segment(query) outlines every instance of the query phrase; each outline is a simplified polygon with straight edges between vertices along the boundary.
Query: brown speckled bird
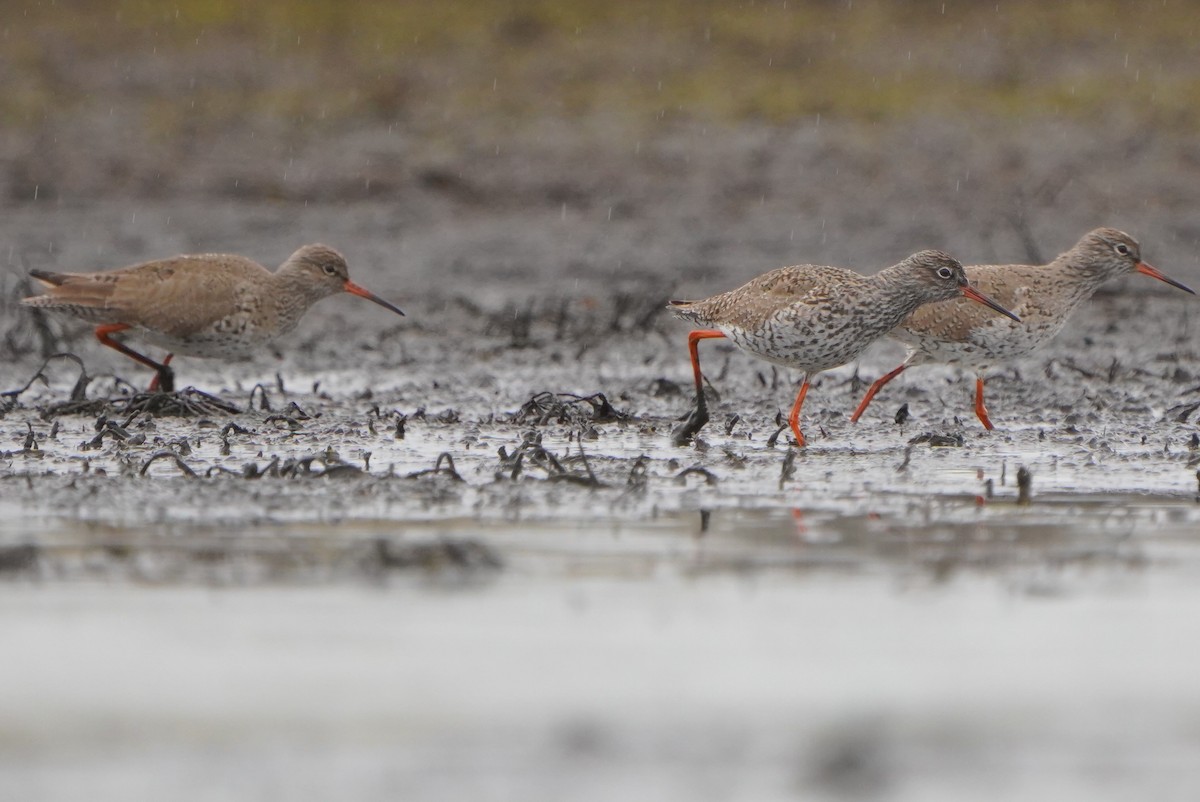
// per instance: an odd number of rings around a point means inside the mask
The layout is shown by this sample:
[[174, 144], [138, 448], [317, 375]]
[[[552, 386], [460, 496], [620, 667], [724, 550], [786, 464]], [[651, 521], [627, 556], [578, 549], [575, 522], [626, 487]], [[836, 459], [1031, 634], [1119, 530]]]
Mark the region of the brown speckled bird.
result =
[[879, 389], [910, 366], [932, 363], [958, 365], [976, 372], [975, 413], [986, 429], [994, 429], [984, 404], [984, 374], [992, 365], [1029, 355], [1050, 341], [1063, 327], [1074, 309], [1107, 281], [1132, 272], [1140, 272], [1193, 294], [1193, 290], [1142, 261], [1138, 242], [1123, 231], [1101, 227], [1086, 234], [1077, 244], [1047, 265], [994, 265], [966, 266], [965, 271], [971, 283], [1017, 313], [1022, 321], [1018, 324], [981, 311], [977, 306], [954, 299], [917, 309], [890, 335], [909, 346], [908, 356], [902, 364], [876, 381], [868, 390], [850, 420], [857, 422]]
[[[292, 331], [312, 304], [343, 291], [366, 298], [402, 316], [402, 310], [350, 281], [345, 257], [327, 246], [316, 244], [300, 247], [275, 273], [245, 257], [223, 254], [185, 255], [103, 272], [83, 273], [59, 273], [37, 270], [30, 274], [50, 288], [45, 294], [23, 299], [25, 305], [67, 313], [98, 325], [94, 332], [100, 342], [157, 371], [150, 390], [173, 391], [174, 377], [169, 364], [173, 354], [226, 359], [242, 358]], [[110, 336], [126, 330], [170, 352], [160, 364]]]
[[799, 425], [800, 413], [812, 376], [854, 360], [868, 345], [886, 334], [922, 304], [964, 296], [1015, 320], [1016, 316], [969, 285], [960, 263], [943, 252], [926, 250], [869, 277], [844, 268], [810, 265], [784, 267], [762, 275], [734, 290], [699, 301], [672, 301], [669, 308], [679, 317], [707, 327], [689, 333], [688, 342], [694, 373], [698, 406], [672, 436], [679, 445], [696, 433], [708, 419], [697, 349], [700, 339], [727, 337], [738, 347], [770, 362], [802, 370], [804, 377], [788, 421], [799, 446], [806, 442]]

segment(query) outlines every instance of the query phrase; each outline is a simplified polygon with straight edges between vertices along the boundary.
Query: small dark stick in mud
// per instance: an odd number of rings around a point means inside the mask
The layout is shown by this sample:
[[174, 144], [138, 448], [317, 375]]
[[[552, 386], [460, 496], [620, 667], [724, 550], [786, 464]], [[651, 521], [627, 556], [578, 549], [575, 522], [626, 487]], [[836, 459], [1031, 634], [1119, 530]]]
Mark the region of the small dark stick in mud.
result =
[[874, 341], [884, 336], [923, 304], [965, 297], [990, 307], [994, 311], [1016, 320], [1016, 316], [969, 285], [960, 262], [939, 251], [922, 251], [869, 277], [844, 268], [810, 265], [779, 268], [760, 276], [732, 291], [695, 301], [671, 301], [669, 307], [679, 317], [704, 327], [688, 334], [688, 346], [694, 374], [696, 406], [685, 422], [672, 433], [673, 444], [685, 444], [709, 419], [697, 349], [699, 340], [728, 337], [736, 347], [775, 364], [799, 369], [804, 375], [787, 421], [800, 448], [807, 443], [799, 423], [801, 410], [812, 379], [819, 373], [853, 361]]
[[[25, 305], [71, 314], [96, 325], [95, 335], [101, 343], [156, 371], [150, 391], [174, 392], [174, 371], [169, 365], [174, 354], [221, 359], [243, 358], [290, 333], [311, 306], [323, 298], [344, 292], [366, 298], [401, 316], [402, 310], [349, 280], [346, 260], [336, 251], [324, 245], [306, 245], [295, 252], [275, 273], [246, 257], [224, 254], [184, 255], [104, 272], [64, 273], [35, 270], [29, 274], [49, 288], [44, 294], [23, 299]], [[125, 330], [171, 352], [159, 363], [111, 337]]]
[[782, 463], [779, 481], [779, 488], [782, 490], [786, 482], [793, 478], [795, 471], [795, 463], [797, 451], [794, 449], [789, 449], [785, 455]]
[[179, 454], [173, 451], [164, 449], [156, 452], [145, 460], [138, 475], [145, 476], [151, 464], [160, 459], [167, 459], [173, 461], [183, 473], [186, 476], [190, 478], [197, 478], [195, 471], [183, 461]]
[[263, 384], [259, 383], [254, 386], [251, 390], [248, 401], [247, 410], [254, 410], [254, 401], [256, 394], [259, 396], [260, 403], [259, 408], [262, 411], [273, 411], [267, 395], [267, 389]]
[[452, 455], [448, 452], [443, 452], [437, 457], [433, 469], [426, 469], [413, 472], [406, 476], [410, 479], [428, 475], [445, 475], [454, 481], [463, 483], [463, 479], [456, 469]]
[[78, 356], [68, 353], [57, 353], [45, 358], [43, 362], [39, 368], [21, 388], [0, 392], [0, 411], [5, 411], [15, 406], [19, 397], [33, 386], [39, 379], [47, 385], [49, 382], [44, 372], [51, 361], [62, 359], [70, 360], [77, 364], [80, 371], [80, 375], [72, 389], [70, 398], [72, 402], [80, 402], [84, 400], [86, 388], [92, 380], [88, 375], [83, 362]]
[[781, 413], [777, 413], [775, 422], [777, 427], [775, 431], [768, 438], [766, 442], [767, 448], [773, 448], [777, 445], [779, 437], [788, 427], [788, 423]]
[[1031, 503], [1032, 493], [1032, 474], [1025, 466], [1019, 466], [1017, 473], [1017, 481], [1018, 495], [1016, 503], [1020, 505], [1027, 505]]
[[637, 458], [631, 468], [626, 481], [626, 485], [629, 492], [643, 492], [647, 488], [648, 480], [647, 472], [648, 458], [643, 455]]

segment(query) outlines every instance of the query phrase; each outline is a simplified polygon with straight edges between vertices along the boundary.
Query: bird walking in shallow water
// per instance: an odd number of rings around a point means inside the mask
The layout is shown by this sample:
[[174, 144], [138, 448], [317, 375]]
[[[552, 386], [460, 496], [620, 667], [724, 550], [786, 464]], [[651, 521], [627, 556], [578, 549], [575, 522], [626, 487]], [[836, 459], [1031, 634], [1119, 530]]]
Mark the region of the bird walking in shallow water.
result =
[[[23, 299], [25, 305], [67, 313], [97, 325], [94, 333], [100, 342], [157, 371], [150, 390], [174, 391], [174, 374], [169, 364], [174, 354], [225, 359], [243, 358], [292, 331], [313, 303], [344, 291], [370, 300], [398, 314], [405, 314], [397, 307], [350, 281], [345, 257], [328, 246], [314, 244], [300, 247], [275, 273], [243, 256], [220, 254], [184, 255], [108, 271], [85, 273], [63, 273], [35, 270], [30, 274], [49, 288], [45, 294]], [[160, 364], [111, 337], [127, 330], [144, 340], [170, 351]]]
[[1142, 261], [1138, 242], [1123, 231], [1103, 227], [1087, 233], [1076, 245], [1046, 265], [998, 265], [966, 266], [965, 271], [972, 284], [1021, 316], [1020, 325], [981, 311], [977, 306], [954, 299], [916, 309], [890, 336], [908, 345], [908, 356], [902, 364], [872, 384], [850, 419], [856, 423], [880, 389], [910, 366], [932, 363], [952, 364], [971, 369], [976, 373], [975, 413], [987, 430], [994, 429], [984, 403], [984, 374], [992, 365], [1029, 355], [1049, 342], [1064, 326], [1075, 308], [1094, 294], [1106, 281], [1137, 271], [1193, 294], [1193, 290]]
[[771, 362], [803, 371], [803, 380], [788, 420], [798, 446], [806, 443], [798, 421], [811, 379], [820, 372], [848, 363], [923, 304], [963, 296], [1016, 320], [1017, 316], [969, 285], [960, 263], [943, 252], [926, 250], [869, 277], [844, 268], [812, 265], [785, 267], [763, 274], [734, 290], [699, 301], [671, 301], [669, 307], [679, 317], [706, 327], [689, 333], [688, 341], [696, 388], [696, 409], [673, 434], [675, 444], [683, 444], [709, 420], [697, 348], [700, 339], [727, 337], [740, 349]]

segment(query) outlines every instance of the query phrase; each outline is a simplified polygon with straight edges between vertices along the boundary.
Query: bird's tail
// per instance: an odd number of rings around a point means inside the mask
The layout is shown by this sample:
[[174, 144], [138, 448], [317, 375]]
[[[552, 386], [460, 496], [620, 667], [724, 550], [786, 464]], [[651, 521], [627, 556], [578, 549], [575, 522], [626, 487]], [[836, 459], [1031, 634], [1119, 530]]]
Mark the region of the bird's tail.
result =
[[36, 307], [103, 307], [112, 292], [112, 282], [100, 283], [88, 280], [76, 274], [62, 273], [40, 270], [30, 270], [30, 276], [45, 286], [47, 293], [22, 299], [24, 305]]
[[68, 274], [59, 273], [35, 269], [29, 271], [29, 275], [43, 284], [48, 287], [60, 286], [68, 280]]

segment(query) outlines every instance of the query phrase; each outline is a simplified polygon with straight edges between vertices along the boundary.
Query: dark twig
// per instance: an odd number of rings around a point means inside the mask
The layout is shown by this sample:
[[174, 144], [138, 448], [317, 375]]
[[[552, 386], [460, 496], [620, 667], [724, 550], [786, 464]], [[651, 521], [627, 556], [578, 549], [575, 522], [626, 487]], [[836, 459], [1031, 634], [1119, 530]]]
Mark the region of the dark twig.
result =
[[[465, 481], [457, 471], [454, 462], [452, 455], [448, 452], [443, 452], [438, 457], [433, 468], [421, 470], [408, 474], [407, 478], [417, 478], [421, 476], [430, 475], [445, 474], [455, 481], [460, 482]], [[442, 468], [444, 462], [446, 467]]]
[[1016, 503], [1020, 505], [1027, 505], [1031, 503], [1032, 491], [1032, 473], [1024, 466], [1019, 466], [1017, 474], [1018, 497]]
[[1191, 403], [1177, 405], [1167, 410], [1165, 414], [1167, 416], [1175, 415], [1174, 420], [1179, 423], [1187, 423], [1190, 416], [1198, 409], [1200, 409], [1200, 402], [1195, 402]]
[[193, 469], [189, 467], [177, 453], [169, 450], [161, 450], [150, 456], [143, 464], [138, 475], [145, 476], [150, 465], [157, 460], [162, 459], [172, 459], [182, 472], [190, 478], [197, 478], [197, 475]]
[[648, 459], [643, 455], [637, 458], [631, 469], [626, 481], [627, 487], [632, 491], [644, 491], [648, 483], [647, 469]]
[[692, 466], [681, 471], [674, 477], [676, 482], [683, 484], [688, 476], [693, 474], [703, 476], [707, 485], [715, 485], [719, 482], [719, 478], [710, 471], [705, 468], [698, 466]]
[[782, 490], [786, 482], [791, 480], [794, 476], [795, 470], [795, 464], [797, 453], [796, 449], [789, 449], [785, 455], [781, 468], [779, 483], [780, 490]]
[[291, 416], [297, 420], [309, 420], [320, 416], [320, 413], [310, 414], [303, 409], [294, 401], [289, 404], [287, 409], [291, 412]]
[[1059, 362], [1062, 366], [1078, 373], [1086, 378], [1096, 380], [1100, 378], [1098, 374], [1083, 368], [1075, 364], [1073, 360], [1066, 359]]
[[961, 433], [951, 434], [944, 434], [938, 433], [926, 432], [909, 439], [908, 444], [913, 446], [921, 444], [927, 444], [932, 447], [963, 447], [965, 440]]
[[229, 415], [240, 414], [240, 409], [217, 397], [190, 387], [177, 392], [144, 392], [115, 402], [115, 408], [123, 414], [140, 413], [160, 416], [183, 417], [199, 417], [224, 414]]
[[584, 449], [582, 440], [582, 436], [577, 436], [577, 442], [580, 456], [587, 474], [588, 478], [593, 486], [600, 486], [601, 483], [598, 481], [591, 467]]
[[782, 414], [777, 414], [776, 418], [777, 430], [766, 440], [766, 446], [773, 449], [776, 445], [780, 436], [785, 430], [789, 429], [789, 423], [783, 418]]
[[[551, 421], [564, 424], [579, 424], [584, 422], [603, 423], [630, 419], [629, 414], [614, 408], [603, 393], [597, 393], [587, 396], [581, 396], [570, 393], [554, 393], [543, 391], [532, 396], [511, 419], [516, 423], [533, 423], [537, 425], [544, 425]], [[582, 418], [575, 405], [586, 402], [592, 410], [589, 418]]]
[[254, 410], [254, 402], [256, 394], [259, 396], [260, 402], [259, 409], [262, 411], [272, 411], [267, 394], [266, 387], [260, 383], [253, 387], [248, 398], [247, 409]]
[[59, 359], [67, 359], [76, 363], [80, 371], [80, 375], [72, 389], [70, 396], [70, 401], [77, 402], [84, 399], [86, 388], [91, 380], [88, 376], [83, 361], [76, 355], [64, 352], [53, 354], [45, 358], [41, 365], [24, 385], [18, 389], [0, 392], [0, 398], [6, 399], [5, 405], [1, 411], [6, 411], [15, 405], [17, 398], [26, 391], [39, 379], [48, 384], [44, 371], [51, 361]]

